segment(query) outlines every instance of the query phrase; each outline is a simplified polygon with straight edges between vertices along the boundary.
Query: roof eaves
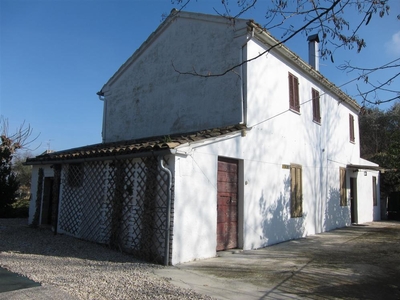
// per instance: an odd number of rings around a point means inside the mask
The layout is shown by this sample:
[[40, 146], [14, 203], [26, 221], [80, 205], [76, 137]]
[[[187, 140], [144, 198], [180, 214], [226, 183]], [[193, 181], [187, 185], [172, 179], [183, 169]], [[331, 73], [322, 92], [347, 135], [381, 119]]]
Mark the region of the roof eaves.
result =
[[221, 128], [212, 129], [168, 137], [162, 136], [136, 140], [97, 144], [55, 152], [42, 154], [34, 158], [27, 159], [26, 165], [63, 163], [82, 161], [121, 159], [132, 157], [141, 157], [155, 155], [164, 155], [167, 153], [173, 153], [173, 150], [182, 145], [212, 138], [223, 136], [227, 134], [240, 131], [247, 127], [243, 124], [240, 124]]
[[346, 168], [357, 169], [372, 170], [379, 171], [383, 169], [384, 168], [382, 168], [378, 165], [375, 166], [371, 165], [359, 165], [353, 164], [349, 164], [345, 167], [348, 167]]

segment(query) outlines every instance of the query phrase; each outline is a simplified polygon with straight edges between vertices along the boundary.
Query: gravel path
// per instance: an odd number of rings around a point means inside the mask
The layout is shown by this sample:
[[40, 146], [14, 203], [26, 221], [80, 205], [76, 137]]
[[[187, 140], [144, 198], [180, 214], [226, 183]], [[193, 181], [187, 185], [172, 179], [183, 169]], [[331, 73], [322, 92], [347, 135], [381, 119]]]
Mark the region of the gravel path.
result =
[[154, 270], [163, 267], [136, 260], [131, 256], [111, 250], [102, 246], [63, 235], [54, 235], [49, 229], [35, 229], [28, 227], [26, 219], [0, 219], [0, 266], [9, 270], [25, 276], [45, 286], [47, 285], [57, 287], [70, 294], [81, 299], [212, 299], [209, 297], [198, 294], [191, 290], [178, 288], [167, 281], [153, 274]]

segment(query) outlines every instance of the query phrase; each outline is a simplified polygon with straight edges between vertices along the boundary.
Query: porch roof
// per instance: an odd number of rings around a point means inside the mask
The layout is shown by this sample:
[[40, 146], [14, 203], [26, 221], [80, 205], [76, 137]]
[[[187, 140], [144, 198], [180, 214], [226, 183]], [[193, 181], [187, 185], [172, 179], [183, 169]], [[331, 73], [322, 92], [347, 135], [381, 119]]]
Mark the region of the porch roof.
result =
[[182, 134], [154, 137], [142, 139], [117, 142], [96, 144], [55, 152], [42, 154], [33, 158], [28, 158], [25, 164], [29, 165], [63, 163], [70, 161], [85, 160], [114, 159], [123, 158], [129, 156], [142, 156], [155, 155], [155, 152], [167, 152], [181, 145], [189, 143], [223, 136], [235, 132], [248, 128], [243, 124], [230, 126], [221, 128], [217, 128]]

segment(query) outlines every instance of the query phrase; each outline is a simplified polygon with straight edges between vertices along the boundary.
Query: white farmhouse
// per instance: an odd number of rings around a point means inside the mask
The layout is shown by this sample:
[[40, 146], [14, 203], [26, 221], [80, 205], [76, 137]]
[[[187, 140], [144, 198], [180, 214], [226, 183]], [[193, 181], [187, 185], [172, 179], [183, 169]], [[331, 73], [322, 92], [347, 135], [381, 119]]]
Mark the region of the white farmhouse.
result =
[[380, 216], [378, 166], [360, 158], [358, 119], [359, 105], [318, 72], [317, 50], [318, 36], [309, 37], [311, 63], [307, 63], [251, 20], [233, 20], [218, 16], [174, 11], [120, 68], [103, 87], [98, 94], [104, 105], [102, 143], [43, 155], [27, 160], [34, 166], [32, 176], [32, 196], [29, 222], [34, 225], [49, 224], [58, 232], [109, 245], [148, 260], [166, 264], [175, 264], [216, 256], [218, 251], [232, 249], [254, 249], [352, 224], [378, 220]]

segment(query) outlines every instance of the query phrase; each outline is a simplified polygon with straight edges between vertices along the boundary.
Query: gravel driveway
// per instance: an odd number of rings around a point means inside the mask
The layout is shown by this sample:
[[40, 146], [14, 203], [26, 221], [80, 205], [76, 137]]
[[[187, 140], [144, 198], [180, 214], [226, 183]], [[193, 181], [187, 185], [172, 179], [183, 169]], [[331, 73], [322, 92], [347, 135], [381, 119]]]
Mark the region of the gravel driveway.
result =
[[198, 294], [191, 290], [179, 288], [153, 274], [154, 270], [163, 267], [156, 265], [150, 264], [139, 261], [128, 255], [114, 251], [102, 246], [63, 235], [53, 235], [51, 231], [46, 229], [34, 229], [27, 227], [27, 219], [0, 219], [0, 266], [14, 272], [25, 276], [43, 285], [56, 287], [80, 299], [211, 299], [210, 297]]

